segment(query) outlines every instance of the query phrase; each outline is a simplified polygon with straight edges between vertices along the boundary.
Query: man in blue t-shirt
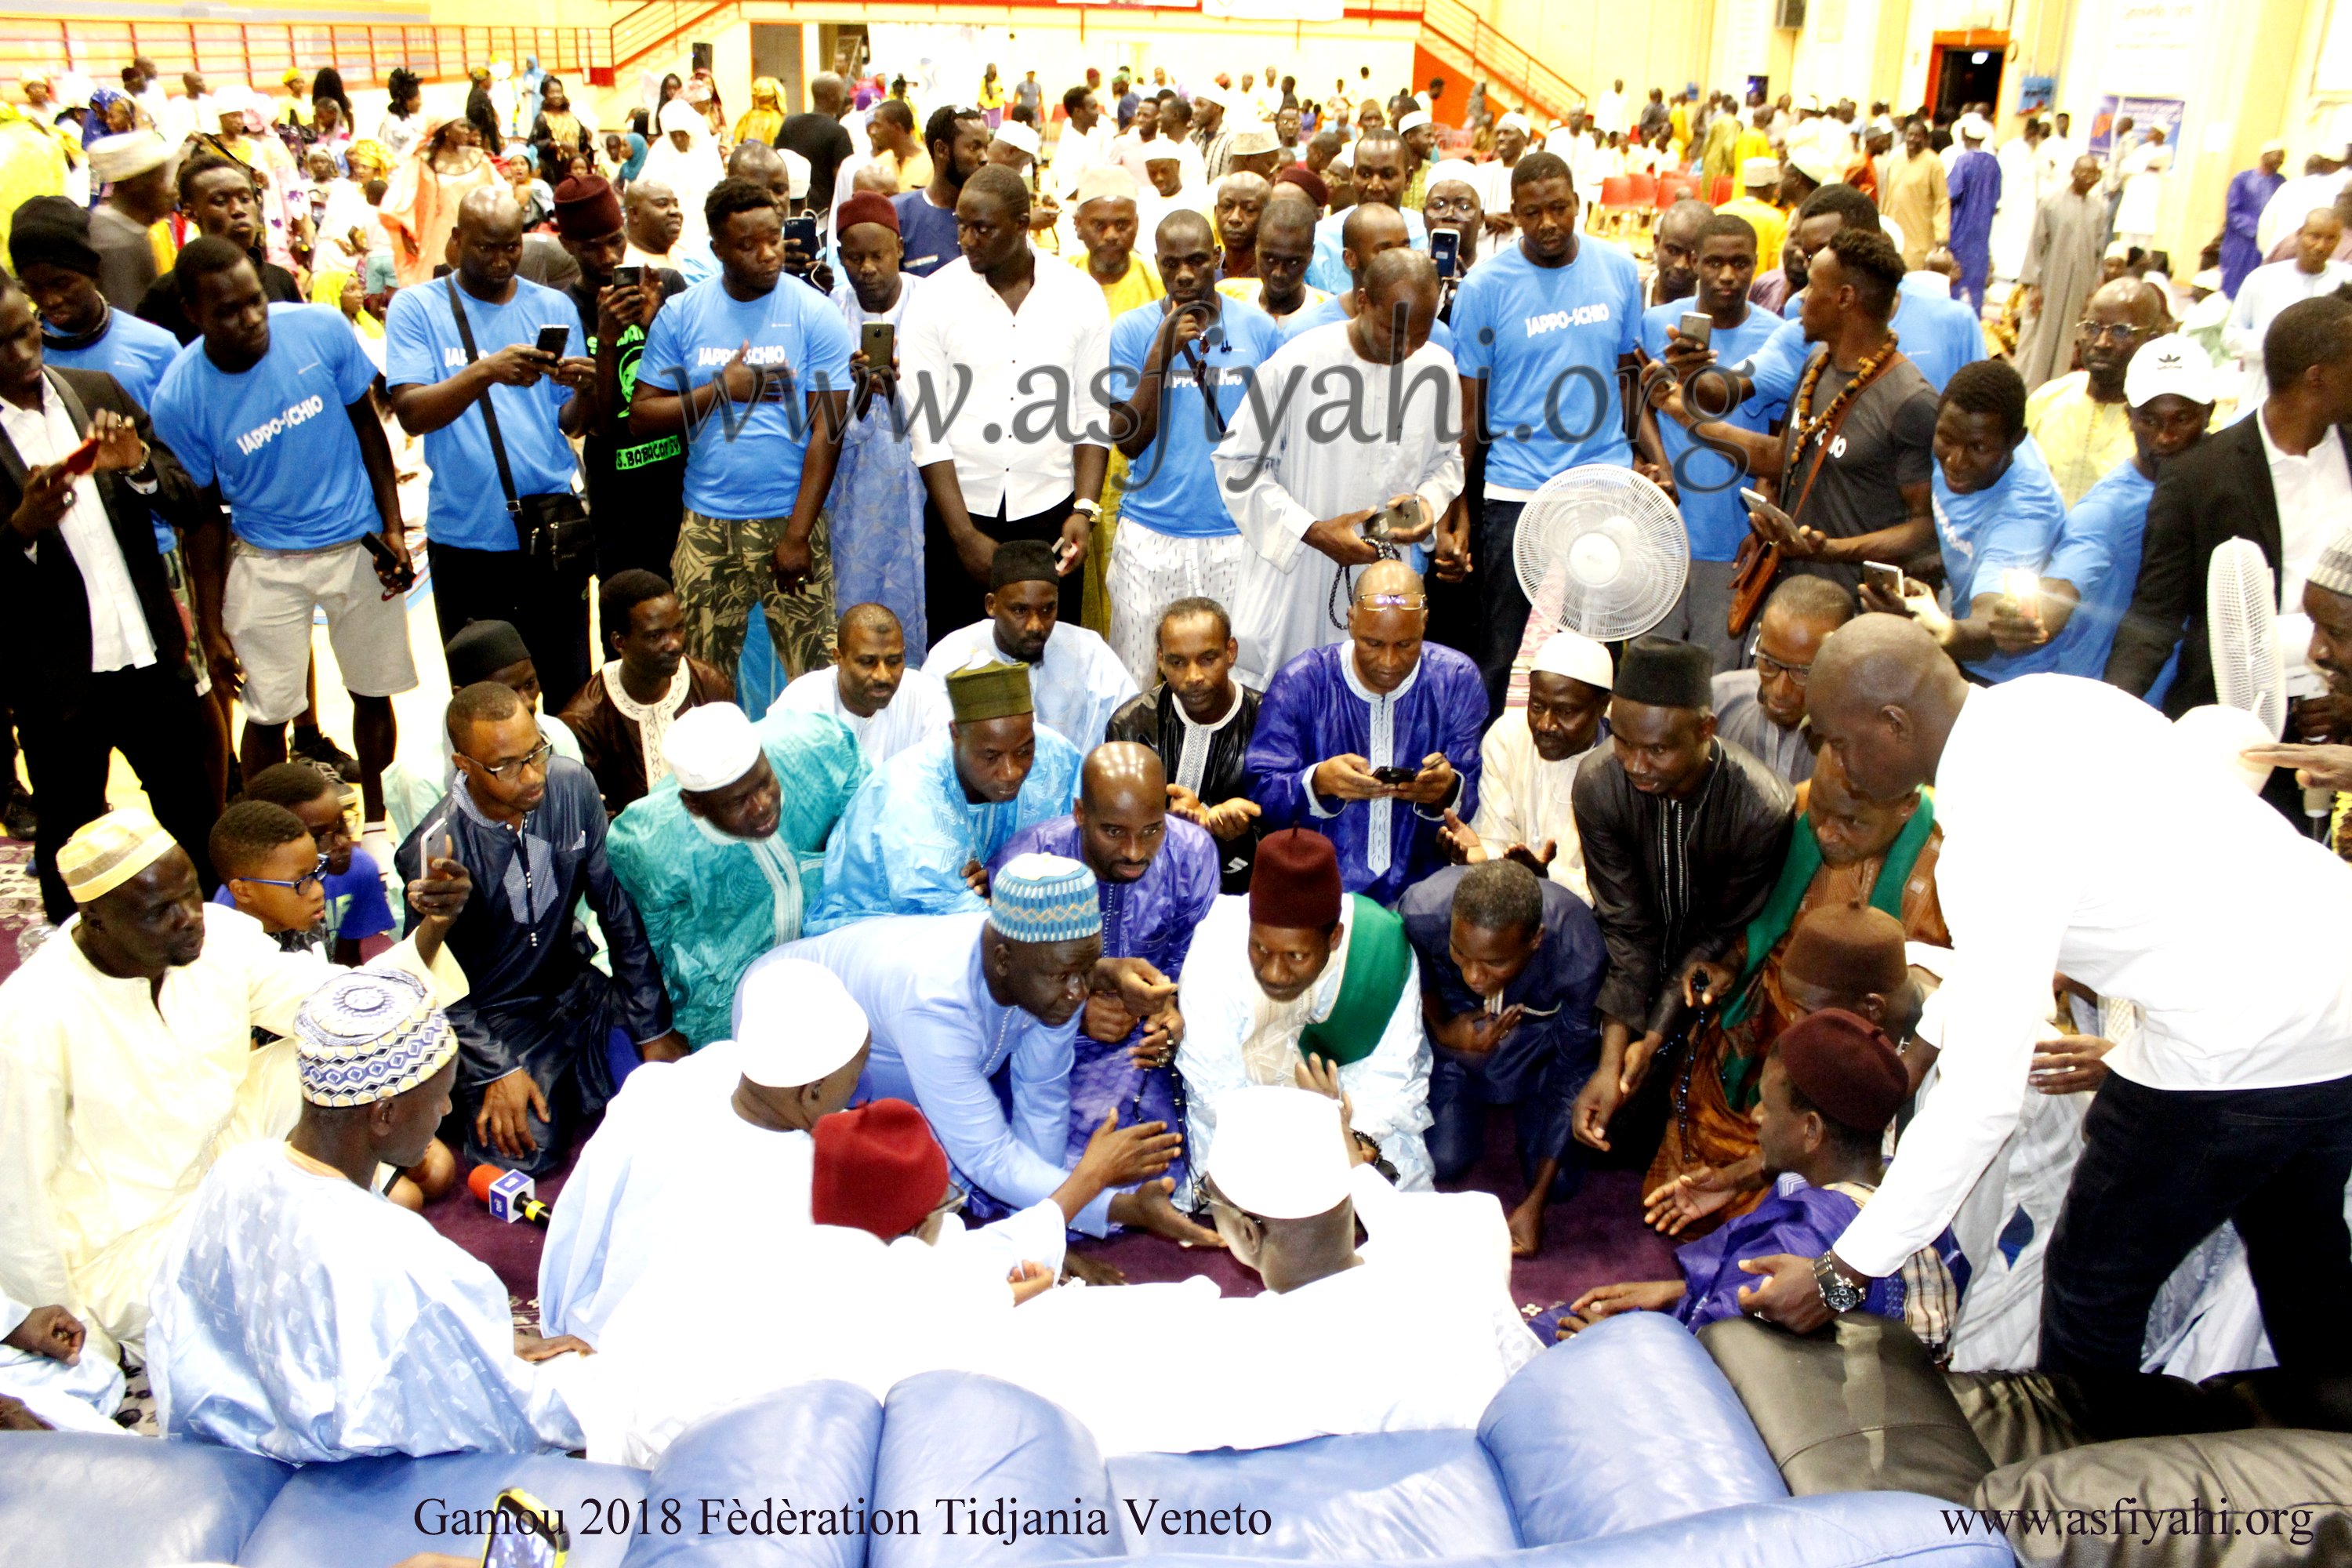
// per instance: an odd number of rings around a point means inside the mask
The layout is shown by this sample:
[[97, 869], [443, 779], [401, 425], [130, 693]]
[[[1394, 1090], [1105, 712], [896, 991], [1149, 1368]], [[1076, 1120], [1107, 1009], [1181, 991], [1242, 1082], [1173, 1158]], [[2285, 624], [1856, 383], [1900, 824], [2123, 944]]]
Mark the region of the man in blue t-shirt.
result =
[[[564, 295], [515, 275], [522, 252], [522, 214], [503, 185], [475, 191], [460, 205], [455, 235], [456, 266], [451, 275], [398, 291], [386, 317], [385, 378], [394, 412], [409, 435], [422, 437], [433, 477], [427, 519], [436, 615], [444, 643], [474, 620], [504, 620], [515, 626], [530, 650], [550, 710], [562, 709], [590, 672], [586, 600], [593, 552], [583, 536], [569, 562], [551, 558], [546, 533], [525, 540], [492, 446], [486, 410], [494, 412], [514, 496], [524, 498], [574, 492], [578, 468], [567, 437], [585, 431], [593, 412], [595, 362], [584, 356], [576, 308]], [[551, 328], [564, 344], [560, 355], [539, 345]]]
[[[1570, 467], [1594, 463], [1630, 467], [1633, 459], [1618, 377], [1633, 368], [1643, 301], [1638, 268], [1622, 248], [1578, 234], [1580, 205], [1567, 163], [1548, 153], [1525, 156], [1512, 172], [1511, 211], [1521, 238], [1517, 249], [1502, 251], [1464, 279], [1451, 318], [1465, 401], [1464, 459], [1473, 464], [1485, 432], [1485, 502], [1472, 552], [1481, 577], [1485, 641], [1478, 656], [1492, 710], [1500, 711], [1512, 662], [1523, 641], [1529, 607], [1512, 565], [1517, 517], [1538, 486]], [[1642, 417], [1644, 453], [1654, 462], [1664, 455], [1647, 412]]]
[[[1148, 689], [1157, 678], [1157, 640], [1160, 613], [1176, 599], [1204, 596], [1229, 607], [1234, 603], [1247, 552], [1218, 489], [1210, 457], [1258, 368], [1281, 347], [1283, 333], [1264, 311], [1219, 293], [1214, 286], [1223, 257], [1207, 217], [1181, 208], [1162, 218], [1156, 238], [1158, 268], [1167, 297], [1123, 313], [1112, 325], [1110, 357], [1116, 385], [1128, 385], [1128, 400], [1113, 409], [1114, 436], [1129, 462], [1118, 536], [1107, 570], [1113, 645], [1139, 685]], [[1213, 406], [1202, 389], [1214, 388]]]
[[924, 129], [925, 148], [932, 162], [932, 178], [924, 188], [897, 195], [892, 200], [899, 219], [904, 250], [901, 272], [925, 278], [960, 257], [955, 209], [963, 184], [985, 161], [992, 132], [978, 109], [944, 106], [933, 111]]
[[762, 606], [773, 648], [789, 679], [828, 661], [834, 626], [831, 566], [823, 508], [834, 477], [847, 406], [852, 342], [840, 312], [813, 285], [785, 274], [782, 206], [768, 185], [731, 177], [712, 189], [704, 207], [719, 273], [663, 307], [648, 333], [631, 404], [631, 433], [639, 439], [680, 433], [687, 446], [683, 517], [672, 570], [690, 656], [732, 676], [742, 655], [753, 606]]
[[[1903, 606], [1893, 605], [1865, 582], [1864, 607], [1876, 610], [1905, 608], [1928, 626], [1955, 660], [1990, 684], [2056, 668], [2054, 647], [2013, 637], [1995, 638], [1994, 619], [2030, 619], [2040, 605], [2039, 583], [2065, 518], [2065, 506], [2038, 446], [2026, 431], [2023, 380], [2006, 361], [1989, 360], [1962, 368], [1942, 395], [1934, 437], [1933, 508], [1937, 541], [1949, 592], [1949, 616], [1941, 611], [1927, 590], [1907, 583]], [[2011, 592], [2018, 573], [2036, 583], [2030, 596]]]
[[[1738, 490], [1748, 482], [1745, 459], [1721, 446], [1697, 442], [1674, 419], [1661, 419], [1658, 430], [1690, 542], [1690, 563], [1682, 597], [1660, 633], [1708, 648], [1718, 674], [1741, 667], [1741, 638], [1727, 632], [1734, 557], [1750, 528]], [[1759, 259], [1755, 228], [1738, 215], [1723, 214], [1703, 219], [1693, 235], [1696, 296], [1654, 306], [1641, 317], [1640, 342], [1646, 357], [1660, 362], [1686, 313], [1707, 315], [1711, 347], [1727, 363], [1738, 363], [1784, 324], [1776, 314], [1748, 300], [1748, 289]], [[1727, 422], [1760, 434], [1768, 431], [1783, 408], [1753, 400], [1732, 408]], [[1704, 402], [1714, 386], [1710, 384], [1696, 394]]]
[[229, 511], [230, 549], [216, 530], [201, 530], [190, 542], [213, 679], [242, 681], [246, 717], [239, 754], [246, 777], [286, 759], [285, 725], [306, 707], [313, 615], [323, 608], [336, 663], [352, 695], [365, 816], [373, 822], [384, 816], [382, 773], [397, 748], [392, 697], [416, 686], [401, 592], [411, 573], [390, 446], [369, 394], [376, 372], [340, 312], [326, 306], [269, 305], [254, 263], [234, 242], [205, 235], [183, 248], [173, 273], [180, 304], [200, 332], [167, 370], [152, 410], [154, 428], [199, 485], [210, 485]]
[[[1382, 206], [1397, 213], [1412, 249], [1428, 252], [1426, 226], [1420, 211], [1400, 207], [1399, 203], [1411, 182], [1415, 164], [1402, 135], [1383, 129], [1364, 132], [1354, 143], [1352, 170], [1357, 208]], [[1345, 259], [1343, 228], [1353, 209], [1328, 214], [1318, 222], [1314, 253], [1306, 279], [1309, 285], [1335, 297], [1346, 293], [1370, 257], [1359, 256], [1352, 265]]]

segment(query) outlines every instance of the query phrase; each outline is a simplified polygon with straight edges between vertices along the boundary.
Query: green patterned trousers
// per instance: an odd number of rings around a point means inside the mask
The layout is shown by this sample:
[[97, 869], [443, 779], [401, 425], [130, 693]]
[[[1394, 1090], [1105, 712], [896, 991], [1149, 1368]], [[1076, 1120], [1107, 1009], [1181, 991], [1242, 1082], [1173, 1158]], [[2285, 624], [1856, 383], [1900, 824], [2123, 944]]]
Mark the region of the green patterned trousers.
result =
[[713, 518], [686, 508], [672, 563], [672, 581], [683, 609], [686, 652], [734, 678], [754, 604], [763, 607], [774, 647], [790, 678], [832, 662], [835, 624], [834, 573], [829, 546], [829, 513], [821, 510], [810, 538], [814, 569], [809, 582], [797, 595], [787, 595], [778, 586], [773, 569], [773, 549], [788, 525], [788, 517], [735, 520]]

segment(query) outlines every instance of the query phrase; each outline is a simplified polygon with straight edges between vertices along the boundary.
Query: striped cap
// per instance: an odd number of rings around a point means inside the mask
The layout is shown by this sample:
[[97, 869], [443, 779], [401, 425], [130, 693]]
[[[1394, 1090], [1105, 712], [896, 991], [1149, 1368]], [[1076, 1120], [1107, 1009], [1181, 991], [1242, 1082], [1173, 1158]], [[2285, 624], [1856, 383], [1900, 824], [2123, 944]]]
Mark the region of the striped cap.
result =
[[2305, 581], [2330, 593], [2352, 597], [2352, 528], [2337, 533], [2307, 574]]
[[57, 853], [58, 871], [77, 904], [91, 903], [134, 877], [178, 847], [175, 841], [145, 808], [127, 807], [110, 812], [78, 828]]
[[457, 1053], [457, 1039], [445, 1014], [434, 1005], [424, 983], [404, 971], [370, 968], [341, 972], [312, 993], [303, 1005], [295, 1022], [299, 1078], [304, 1100], [326, 1107], [359, 1107], [408, 1092], [434, 1075]]
[[1029, 943], [1046, 943], [1082, 940], [1100, 933], [1101, 919], [1097, 884], [1092, 872], [1081, 862], [1056, 856], [1030, 852], [1012, 858], [992, 877], [989, 922], [1006, 940]]

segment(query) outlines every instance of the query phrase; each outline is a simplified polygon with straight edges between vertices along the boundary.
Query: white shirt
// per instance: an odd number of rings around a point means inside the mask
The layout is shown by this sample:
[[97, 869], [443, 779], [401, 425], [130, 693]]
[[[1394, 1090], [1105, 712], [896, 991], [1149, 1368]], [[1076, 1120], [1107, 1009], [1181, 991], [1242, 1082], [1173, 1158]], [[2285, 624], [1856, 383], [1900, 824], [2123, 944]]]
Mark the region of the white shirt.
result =
[[1109, 161], [1109, 149], [1117, 134], [1114, 116], [1107, 113], [1098, 117], [1092, 130], [1082, 133], [1066, 122], [1059, 135], [1050, 170], [1051, 189], [1066, 204], [1075, 195], [1078, 182], [1088, 170]]
[[[71, 500], [58, 528], [83, 579], [90, 622], [92, 673], [146, 668], [156, 663], [155, 645], [93, 473], [75, 479]], [[68, 415], [45, 375], [40, 382], [41, 407], [26, 411], [12, 401], [0, 398], [0, 426], [28, 468], [58, 463], [81, 443]]]
[[2331, 206], [2338, 192], [2352, 179], [2352, 170], [2340, 170], [2333, 174], [2298, 175], [2285, 181], [2265, 205], [2258, 218], [2256, 242], [2259, 253], [2265, 256], [2289, 233], [2300, 227], [2312, 211]]
[[[1049, 635], [1042, 658], [1028, 667], [1036, 719], [1063, 735], [1084, 753], [1102, 743], [1110, 717], [1139, 691], [1125, 664], [1100, 636], [1076, 625], [1057, 624]], [[957, 671], [998, 663], [1021, 662], [998, 644], [993, 619], [985, 619], [948, 633], [932, 644], [923, 671], [941, 681]]]
[[[1871, 1277], [1889, 1274], [1940, 1231], [2016, 1124], [2054, 972], [2143, 1009], [2142, 1032], [2107, 1055], [2109, 1070], [2151, 1089], [2171, 1091], [2279, 1088], [2352, 1075], [2352, 971], [2342, 962], [2341, 933], [2352, 921], [2352, 869], [2221, 770], [2187, 766], [2162, 714], [2116, 688], [2072, 676], [2035, 675], [1969, 693], [1937, 770], [1937, 816], [1946, 834], [1937, 883], [1956, 952], [1942, 994], [1947, 1020], [1938, 1089], [1907, 1130], [1877, 1194], [1834, 1245], [1839, 1257]], [[2090, 789], [2016, 763], [2060, 745], [2098, 759], [2116, 787]]]
[[853, 731], [869, 764], [877, 768], [892, 756], [945, 731], [951, 720], [951, 709], [943, 679], [910, 664], [905, 668], [901, 683], [890, 702], [872, 716], [855, 714], [841, 700], [837, 668], [824, 665], [793, 679], [775, 700], [774, 708], [821, 714], [835, 720]]
[[2259, 266], [2242, 280], [2223, 331], [2223, 349], [2240, 360], [2246, 378], [2240, 395], [2241, 411], [2251, 411], [2269, 395], [2263, 342], [2278, 315], [2291, 305], [2330, 293], [2352, 279], [2352, 265], [2328, 259], [2318, 274], [2304, 273], [2297, 261], [2291, 259]]
[[[1108, 315], [1099, 289], [1083, 270], [1033, 250], [1034, 279], [1017, 313], [961, 256], [930, 276], [908, 314], [901, 339], [902, 389], [912, 401], [911, 454], [918, 468], [952, 458], [966, 507], [974, 518], [1029, 518], [1069, 499], [1074, 491], [1072, 434], [1086, 444], [1108, 446]], [[1062, 404], [1059, 418], [1048, 417], [1057, 395]], [[956, 395], [968, 378], [970, 390], [958, 407]]]
[[2326, 547], [2352, 517], [2352, 477], [2339, 431], [2332, 425], [2308, 452], [2299, 457], [2284, 451], [2273, 443], [2264, 414], [2257, 413], [2256, 417], [2279, 518], [2281, 569], [2281, 606], [2289, 614], [2300, 612], [2304, 584]]

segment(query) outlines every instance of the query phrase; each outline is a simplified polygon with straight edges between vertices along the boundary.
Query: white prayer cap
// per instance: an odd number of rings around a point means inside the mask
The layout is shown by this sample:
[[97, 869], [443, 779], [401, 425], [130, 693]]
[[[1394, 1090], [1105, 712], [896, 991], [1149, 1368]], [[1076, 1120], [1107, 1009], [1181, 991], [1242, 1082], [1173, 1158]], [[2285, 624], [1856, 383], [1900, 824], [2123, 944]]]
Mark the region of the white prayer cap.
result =
[[813, 167], [806, 156], [789, 149], [781, 149], [780, 153], [788, 174], [788, 195], [793, 199], [807, 199], [812, 180]]
[[1250, 1085], [1219, 1097], [1215, 1106], [1216, 1135], [1210, 1152], [1207, 1173], [1227, 1202], [1248, 1214], [1269, 1219], [1302, 1219], [1328, 1213], [1349, 1195], [1351, 1159], [1342, 1142], [1339, 1106], [1333, 1100], [1309, 1090], [1277, 1085]]
[[1475, 166], [1466, 160], [1455, 159], [1442, 159], [1433, 163], [1429, 170], [1425, 186], [1432, 188], [1444, 181], [1458, 181], [1476, 187], [1477, 178]]
[[1107, 199], [1137, 200], [1138, 187], [1132, 174], [1115, 163], [1089, 167], [1080, 179], [1074, 196], [1074, 208], [1081, 208], [1091, 202]]
[[1777, 184], [1780, 176], [1780, 166], [1777, 159], [1766, 155], [1746, 159], [1741, 164], [1741, 183], [1743, 186], [1768, 185]]
[[1788, 162], [1818, 186], [1841, 183], [1843, 171], [1830, 155], [1815, 144], [1790, 151]]
[[1008, 120], [999, 126], [994, 132], [993, 140], [1010, 146], [1034, 158], [1040, 151], [1042, 144], [1037, 132], [1032, 128], [1019, 121]]
[[1495, 122], [1494, 130], [1498, 135], [1503, 130], [1515, 129], [1524, 134], [1532, 134], [1532, 128], [1527, 118], [1517, 110], [1501, 115]]
[[2126, 371], [2125, 387], [2126, 403], [2132, 407], [2141, 407], [2157, 396], [2173, 394], [2195, 404], [2212, 405], [2216, 400], [2212, 366], [2204, 348], [2186, 335], [2173, 333], [2150, 341], [2135, 354]]
[[2273, 138], [2263, 142], [2258, 149], [2258, 154], [2266, 154], [2273, 152], [2284, 154], [2288, 151], [2287, 142], [2280, 138]]
[[2132, 247], [2127, 240], [2119, 238], [2110, 242], [2103, 253], [2103, 259], [2126, 260]]
[[687, 710], [668, 729], [662, 741], [662, 754], [682, 789], [699, 793], [726, 788], [751, 772], [761, 755], [759, 739], [751, 721], [740, 708], [730, 702], [713, 702]]
[[850, 1061], [869, 1037], [869, 1019], [838, 977], [824, 966], [805, 959], [779, 957], [754, 965], [745, 975], [738, 1003], [737, 1053], [742, 1076], [765, 1088], [792, 1089], [818, 1081]]
[[2189, 709], [2173, 722], [2173, 736], [2185, 765], [2219, 768], [2253, 792], [2259, 792], [2268, 780], [2271, 765], [2248, 761], [2243, 754], [2248, 748], [2276, 745], [2279, 742], [2252, 713], [2237, 708], [2210, 704]]
[[232, 82], [214, 89], [212, 95], [215, 120], [233, 114], [241, 114], [256, 106], [255, 95], [242, 84]]
[[1416, 110], [1407, 113], [1398, 121], [1395, 129], [1400, 135], [1432, 123], [1432, 117], [1425, 111]]
[[1972, 112], [1962, 116], [1954, 122], [1953, 129], [1955, 133], [1968, 139], [1982, 141], [1991, 136], [1993, 128], [1982, 116]]
[[1607, 691], [1614, 688], [1613, 659], [1603, 643], [1564, 628], [1555, 633], [1541, 646], [1532, 664], [1531, 673], [1542, 673], [1567, 677]]
[[1190, 100], [1193, 105], [1213, 104], [1221, 107], [1226, 107], [1226, 100], [1223, 90], [1213, 82], [1195, 88], [1190, 95]]

